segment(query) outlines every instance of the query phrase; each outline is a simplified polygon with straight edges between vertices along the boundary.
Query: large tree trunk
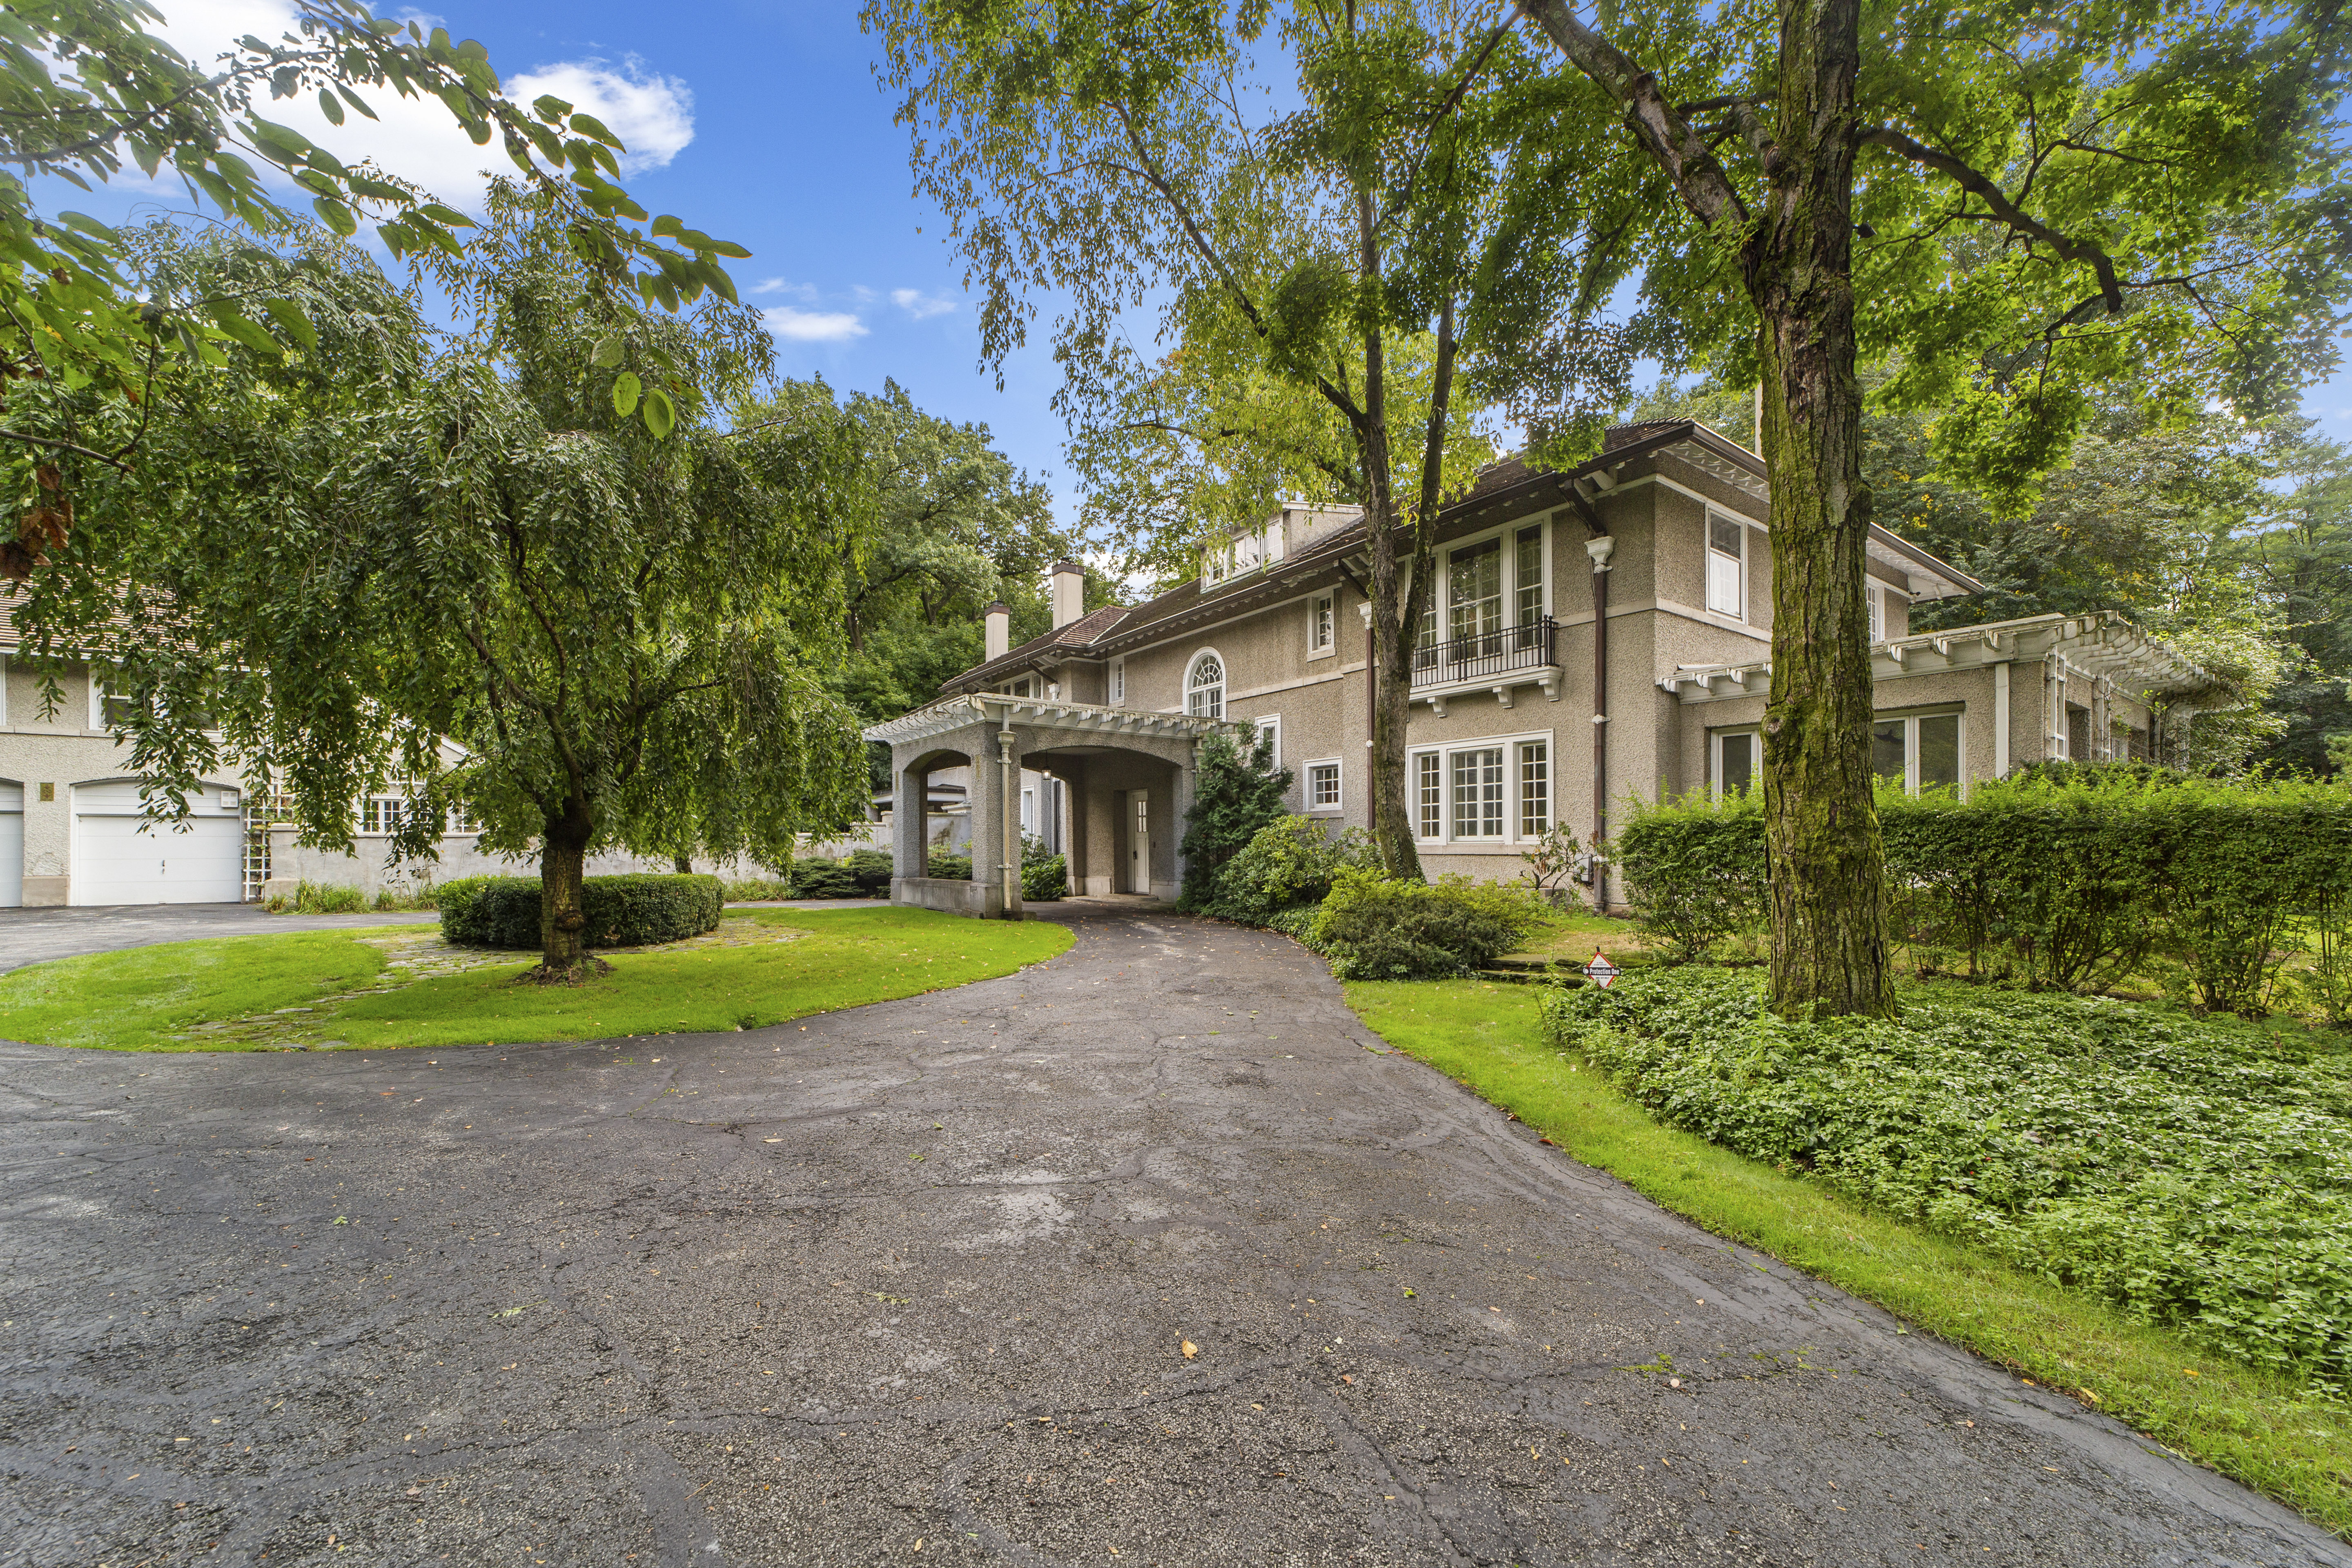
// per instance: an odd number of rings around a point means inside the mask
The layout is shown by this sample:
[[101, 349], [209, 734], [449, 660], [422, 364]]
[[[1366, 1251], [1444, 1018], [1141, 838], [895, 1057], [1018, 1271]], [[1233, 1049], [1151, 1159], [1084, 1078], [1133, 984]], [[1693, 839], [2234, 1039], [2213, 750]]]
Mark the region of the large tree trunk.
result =
[[541, 839], [542, 963], [525, 977], [541, 984], [573, 984], [609, 970], [609, 965], [587, 953], [583, 893], [585, 849], [593, 832], [593, 819], [584, 802], [573, 800], [562, 816], [549, 819]]
[[1873, 696], [1864, 596], [1864, 554], [1873, 505], [1860, 476], [1862, 391], [1855, 373], [1854, 305], [1851, 275], [1853, 164], [1858, 141], [1853, 96], [1858, 54], [1858, 0], [1793, 0], [1782, 9], [1777, 158], [1769, 164], [1767, 206], [1744, 255], [1748, 289], [1759, 313], [1764, 395], [1763, 443], [1770, 488], [1773, 582], [1772, 675], [1763, 730], [1764, 786], [1772, 928], [1771, 986], [1774, 1007], [1785, 1016], [1894, 1013], [1883, 851], [1871, 764]]
[[[1410, 595], [1402, 584], [1395, 547], [1396, 516], [1385, 381], [1385, 342], [1375, 326], [1364, 334], [1364, 413], [1356, 433], [1364, 483], [1372, 594], [1372, 648], [1367, 678], [1372, 688], [1370, 757], [1370, 834], [1381, 866], [1391, 877], [1419, 880], [1423, 875], [1407, 801], [1406, 752], [1412, 635]], [[1360, 191], [1357, 205], [1363, 277], [1377, 284], [1381, 276], [1381, 258], [1370, 197]]]

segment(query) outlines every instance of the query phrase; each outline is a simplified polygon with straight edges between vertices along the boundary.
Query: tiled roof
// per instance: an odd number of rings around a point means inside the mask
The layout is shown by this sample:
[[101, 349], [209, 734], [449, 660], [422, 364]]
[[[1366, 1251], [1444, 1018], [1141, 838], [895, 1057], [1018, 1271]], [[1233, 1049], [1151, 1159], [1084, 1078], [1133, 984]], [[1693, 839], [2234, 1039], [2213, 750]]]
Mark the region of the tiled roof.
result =
[[1005, 654], [960, 673], [948, 686], [961, 688], [1024, 673], [1036, 666], [1040, 656], [1060, 646], [1081, 647], [1108, 635], [1130, 612], [1124, 606], [1108, 605], [1015, 647]]

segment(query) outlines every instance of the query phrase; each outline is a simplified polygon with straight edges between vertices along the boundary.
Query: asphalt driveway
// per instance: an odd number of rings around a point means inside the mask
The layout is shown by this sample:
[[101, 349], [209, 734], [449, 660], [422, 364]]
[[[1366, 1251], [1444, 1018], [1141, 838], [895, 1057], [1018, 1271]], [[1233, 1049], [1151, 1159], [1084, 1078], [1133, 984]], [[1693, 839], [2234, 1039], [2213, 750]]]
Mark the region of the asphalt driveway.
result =
[[1427, 1068], [1378, 1048], [1314, 959], [1279, 938], [1167, 917], [1080, 913], [1071, 954], [1007, 979], [762, 1031], [573, 1046], [166, 1058], [2, 1047], [1, 1561], [10, 1564], [317, 1563], [2293, 1563], [2352, 1562], [2352, 1554], [2287, 1512], [1825, 1287], [1703, 1234], [1549, 1148]]

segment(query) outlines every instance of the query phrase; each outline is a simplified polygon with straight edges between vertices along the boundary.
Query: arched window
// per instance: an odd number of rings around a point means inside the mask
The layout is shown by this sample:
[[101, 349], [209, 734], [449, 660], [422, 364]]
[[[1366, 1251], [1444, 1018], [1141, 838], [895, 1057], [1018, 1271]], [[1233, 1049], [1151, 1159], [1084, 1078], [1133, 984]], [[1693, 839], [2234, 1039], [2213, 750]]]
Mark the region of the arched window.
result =
[[1205, 650], [1196, 656], [1191, 667], [1186, 684], [1186, 711], [1188, 715], [1222, 718], [1224, 707], [1225, 674], [1222, 660], [1214, 651]]

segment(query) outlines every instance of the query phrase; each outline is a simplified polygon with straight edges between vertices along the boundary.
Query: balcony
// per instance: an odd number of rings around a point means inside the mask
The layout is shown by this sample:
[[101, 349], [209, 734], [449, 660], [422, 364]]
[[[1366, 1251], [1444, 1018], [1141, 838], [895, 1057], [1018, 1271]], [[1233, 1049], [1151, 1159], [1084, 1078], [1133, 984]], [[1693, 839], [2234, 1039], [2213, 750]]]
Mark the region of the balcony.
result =
[[1557, 622], [1549, 616], [1534, 621], [1414, 648], [1411, 697], [1428, 701], [1439, 716], [1444, 717], [1447, 697], [1484, 689], [1492, 690], [1503, 707], [1512, 706], [1514, 687], [1531, 684], [1542, 686], [1548, 699], [1558, 700], [1559, 685], [1556, 651]]

